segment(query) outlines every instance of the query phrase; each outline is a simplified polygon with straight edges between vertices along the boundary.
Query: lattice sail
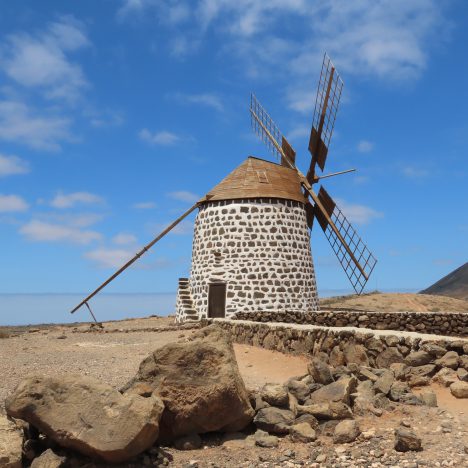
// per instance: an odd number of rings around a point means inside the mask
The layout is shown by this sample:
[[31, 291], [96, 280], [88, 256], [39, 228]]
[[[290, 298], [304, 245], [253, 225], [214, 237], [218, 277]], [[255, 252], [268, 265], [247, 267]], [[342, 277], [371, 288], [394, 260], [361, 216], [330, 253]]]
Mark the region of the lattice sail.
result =
[[362, 292], [377, 262], [377, 261], [345, 216], [323, 187], [321, 187], [317, 196], [348, 247], [352, 255], [348, 251], [345, 246], [334, 231], [326, 218], [320, 210], [315, 207], [314, 214], [323, 230], [333, 250], [353, 287], [358, 295]]
[[273, 120], [256, 98], [254, 94], [251, 94], [250, 104], [251, 124], [254, 131], [277, 158], [282, 158], [282, 154], [280, 150], [282, 142], [282, 135], [279, 129]]
[[327, 54], [325, 52], [322, 66], [317, 91], [311, 132], [309, 144], [309, 150], [312, 155], [312, 159], [307, 177], [311, 183], [317, 163], [322, 171], [324, 168], [329, 146], [333, 131], [343, 86], [343, 82]]

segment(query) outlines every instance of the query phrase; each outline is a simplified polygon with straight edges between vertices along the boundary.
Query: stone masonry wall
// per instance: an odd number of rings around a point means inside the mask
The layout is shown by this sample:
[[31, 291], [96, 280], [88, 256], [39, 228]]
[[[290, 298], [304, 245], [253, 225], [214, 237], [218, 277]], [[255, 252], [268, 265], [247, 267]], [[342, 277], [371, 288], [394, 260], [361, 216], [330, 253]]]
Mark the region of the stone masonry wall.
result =
[[276, 199], [256, 199], [209, 202], [201, 207], [195, 221], [190, 282], [190, 288], [195, 308], [200, 318], [208, 317], [208, 287], [210, 283], [227, 283], [226, 318], [232, 317], [238, 311], [258, 311], [263, 310], [311, 312], [318, 309], [315, 277], [310, 246], [310, 235], [307, 225], [304, 205], [298, 202]]
[[444, 313], [434, 312], [367, 312], [352, 310], [344, 310], [342, 311], [322, 311], [311, 313], [277, 312], [270, 312], [266, 311], [250, 313], [246, 312], [240, 312], [236, 314], [235, 319], [263, 322], [280, 322], [317, 325], [332, 327], [342, 327], [349, 326], [381, 330], [416, 331], [424, 333], [454, 336], [468, 336], [468, 314], [459, 312], [448, 312]]
[[[417, 351], [425, 351], [431, 354], [438, 349], [445, 351], [455, 351], [459, 357], [458, 361], [460, 366], [468, 369], [468, 339], [458, 339], [442, 336], [423, 334], [412, 332], [375, 331], [367, 329], [318, 327], [320, 326], [277, 323], [264, 323], [239, 320], [212, 319], [201, 322], [205, 325], [215, 323], [227, 331], [234, 342], [256, 346], [285, 353], [295, 354], [320, 355], [325, 360], [334, 360], [353, 351], [348, 345], [363, 345], [370, 366], [380, 368], [387, 367], [394, 362], [404, 362], [410, 353]], [[435, 362], [440, 355], [434, 356], [429, 363]]]

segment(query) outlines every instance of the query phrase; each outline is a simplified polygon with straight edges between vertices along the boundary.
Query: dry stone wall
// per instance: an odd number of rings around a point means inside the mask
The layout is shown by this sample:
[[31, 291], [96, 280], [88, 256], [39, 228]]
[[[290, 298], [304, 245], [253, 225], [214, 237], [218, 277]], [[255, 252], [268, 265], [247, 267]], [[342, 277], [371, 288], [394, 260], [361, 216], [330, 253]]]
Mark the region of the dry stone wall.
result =
[[379, 368], [389, 367], [391, 363], [402, 362], [409, 363], [414, 356], [415, 352], [423, 351], [429, 355], [428, 364], [442, 365], [439, 359], [447, 352], [452, 352], [452, 358], [456, 358], [454, 369], [458, 367], [468, 368], [468, 339], [464, 339], [408, 332], [376, 331], [366, 329], [321, 327], [313, 325], [307, 325], [276, 323], [264, 323], [240, 320], [231, 320], [216, 319], [202, 321], [205, 325], [214, 322], [227, 331], [234, 342], [256, 346], [285, 353], [296, 354], [306, 354], [320, 357], [336, 366], [346, 361], [353, 362]]
[[195, 221], [190, 282], [190, 289], [194, 307], [200, 318], [206, 318], [208, 314], [208, 292], [210, 283], [225, 283], [227, 288], [226, 299], [226, 317], [231, 317], [239, 311], [281, 311], [310, 312], [318, 310], [315, 276], [311, 255], [310, 238], [304, 205], [298, 202], [276, 199], [250, 199], [213, 202], [206, 203], [200, 209]]
[[339, 311], [323, 311], [311, 313], [296, 313], [287, 311], [279, 312], [272, 312], [264, 311], [251, 313], [247, 312], [240, 312], [236, 314], [235, 319], [263, 322], [280, 322], [317, 325], [332, 327], [340, 327], [351, 326], [361, 328], [368, 328], [380, 330], [417, 331], [424, 333], [454, 336], [468, 336], [468, 314], [459, 312], [448, 312], [444, 313], [434, 312], [367, 312], [352, 310], [341, 310]]

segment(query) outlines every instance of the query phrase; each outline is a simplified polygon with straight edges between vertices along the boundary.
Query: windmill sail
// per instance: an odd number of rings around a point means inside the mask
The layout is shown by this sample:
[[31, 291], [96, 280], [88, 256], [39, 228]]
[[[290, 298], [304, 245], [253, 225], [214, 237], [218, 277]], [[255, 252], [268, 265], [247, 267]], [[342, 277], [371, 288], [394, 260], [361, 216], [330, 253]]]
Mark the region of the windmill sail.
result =
[[356, 292], [360, 294], [364, 288], [377, 262], [374, 257], [343, 213], [323, 187], [321, 187], [318, 193], [318, 199], [325, 210], [326, 214], [321, 210], [317, 203], [314, 208], [314, 214], [348, 278]]
[[333, 133], [334, 125], [343, 87], [343, 82], [327, 54], [325, 54], [323, 61], [317, 92], [312, 126], [308, 148], [312, 156], [312, 158], [307, 175], [307, 180], [312, 184], [314, 180], [316, 164], [322, 170], [324, 169], [331, 137]]

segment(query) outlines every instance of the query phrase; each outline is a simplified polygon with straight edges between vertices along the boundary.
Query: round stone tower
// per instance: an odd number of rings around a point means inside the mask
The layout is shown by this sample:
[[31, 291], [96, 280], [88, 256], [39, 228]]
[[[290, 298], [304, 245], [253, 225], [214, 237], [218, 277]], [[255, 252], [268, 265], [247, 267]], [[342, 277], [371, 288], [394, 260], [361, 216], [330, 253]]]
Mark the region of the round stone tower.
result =
[[208, 317], [231, 317], [238, 312], [278, 311], [305, 312], [315, 311], [318, 307], [315, 277], [310, 245], [310, 233], [308, 228], [305, 205], [306, 200], [302, 193], [300, 181], [295, 170], [256, 158], [250, 157], [230, 174], [207, 195], [208, 200], [201, 205], [195, 221], [190, 279], [179, 279], [176, 313], [176, 321], [197, 320]]

